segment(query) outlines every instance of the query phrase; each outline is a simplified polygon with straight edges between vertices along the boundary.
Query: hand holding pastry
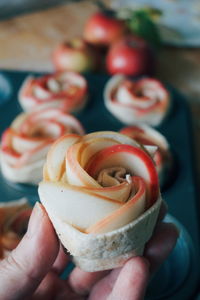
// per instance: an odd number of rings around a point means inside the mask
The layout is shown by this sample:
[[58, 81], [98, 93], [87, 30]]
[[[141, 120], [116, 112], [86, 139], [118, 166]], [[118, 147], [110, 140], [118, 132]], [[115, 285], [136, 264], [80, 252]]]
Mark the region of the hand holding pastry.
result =
[[62, 247], [59, 247], [59, 243], [52, 225], [43, 207], [37, 203], [33, 210], [30, 220], [27, 232], [15, 250], [10, 253], [10, 256], [0, 262], [0, 299], [7, 299], [45, 299], [85, 299], [86, 297], [92, 299], [117, 299], [117, 295], [123, 295], [123, 300], [136, 300], [143, 299], [150, 277], [166, 258], [174, 247], [178, 235], [177, 230], [173, 224], [167, 223], [160, 223], [157, 227], [145, 250], [145, 257], [134, 257], [128, 260], [122, 268], [104, 272], [97, 272], [87, 273], [76, 267], [71, 273], [67, 280], [61, 280], [60, 275], [69, 263], [70, 259], [63, 251]]
[[0, 151], [0, 163], [3, 175], [10, 181], [24, 183], [37, 184], [42, 178], [42, 169], [46, 156], [51, 144], [65, 133], [77, 133], [81, 135], [84, 133], [82, 126], [76, 118], [57, 109], [49, 108], [50, 109], [45, 109], [31, 113], [22, 113], [16, 118], [8, 129], [3, 133]]
[[49, 151], [44, 169], [44, 178], [39, 187], [39, 195], [42, 202], [45, 207], [63, 245], [74, 257], [76, 264], [85, 270], [90, 271], [108, 269], [123, 265], [127, 259], [133, 256], [142, 254], [145, 244], [151, 236], [158, 214], [161, 202], [157, 173], [151, 157], [147, 151], [131, 138], [114, 132], [95, 132], [82, 137], [67, 135], [56, 141]]

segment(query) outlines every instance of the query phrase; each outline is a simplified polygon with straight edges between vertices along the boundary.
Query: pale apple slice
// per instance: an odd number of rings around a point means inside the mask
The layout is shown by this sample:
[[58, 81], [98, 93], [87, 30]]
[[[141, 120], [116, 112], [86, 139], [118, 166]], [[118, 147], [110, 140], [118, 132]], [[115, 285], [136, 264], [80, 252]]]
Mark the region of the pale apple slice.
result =
[[50, 149], [51, 143], [50, 141], [45, 142], [37, 147], [32, 149], [32, 150], [24, 152], [20, 157], [16, 164], [12, 167], [19, 168], [25, 165], [25, 164], [30, 165], [38, 161], [38, 162], [45, 159], [48, 151]]
[[134, 187], [131, 195], [127, 202], [108, 216], [101, 220], [95, 224], [88, 228], [87, 227], [86, 233], [104, 233], [109, 232], [122, 227], [131, 222], [141, 215], [145, 211], [146, 207], [146, 195], [145, 190], [146, 186], [143, 179], [139, 177], [132, 177], [133, 185]]
[[[68, 223], [82, 231], [84, 231], [89, 227], [93, 225], [110, 214], [122, 205], [122, 203], [110, 199], [96, 194], [91, 192], [87, 192], [80, 188], [60, 183], [45, 182], [41, 182], [39, 186], [39, 193], [42, 203], [51, 210], [62, 220]], [[82, 213], [85, 211], [86, 213]]]
[[35, 97], [41, 100], [45, 100], [49, 98], [51, 96], [51, 92], [43, 87], [43, 86], [36, 84], [33, 87], [33, 88], [32, 92]]
[[36, 185], [41, 181], [42, 175], [42, 168], [45, 162], [45, 158], [44, 156], [41, 160], [33, 162], [34, 163], [22, 165], [21, 167], [14, 167], [11, 165], [7, 163], [2, 159], [1, 160], [1, 169], [2, 173], [6, 179], [10, 180], [8, 181], [16, 182], [16, 177], [18, 183], [26, 183], [34, 185]]
[[0, 150], [0, 158], [1, 162], [4, 161], [8, 164], [12, 166], [13, 164], [13, 166], [17, 164], [19, 159], [20, 159], [21, 155], [15, 151], [10, 148], [7, 148], [5, 147]]
[[9, 128], [5, 130], [2, 135], [1, 142], [1, 149], [3, 149], [10, 148], [12, 145], [12, 140], [14, 132], [15, 131], [11, 128]]
[[141, 125], [135, 124], [134, 126], [126, 127], [121, 130], [120, 133], [127, 135], [132, 138], [138, 140], [136, 139], [140, 139], [140, 142], [146, 146], [147, 145], [157, 145], [159, 148], [164, 149], [168, 149], [169, 147], [169, 145], [166, 139], [160, 132], [149, 126], [145, 124], [139, 124]]
[[129, 197], [132, 188], [132, 184], [131, 184], [127, 182], [123, 182], [123, 183], [116, 185], [117, 186], [108, 187], [92, 188], [82, 187], [83, 190], [97, 194], [104, 197], [107, 197], [113, 200], [118, 201], [123, 203], [126, 202]]
[[33, 149], [34, 148], [38, 147], [44, 143], [44, 139], [29, 138], [29, 137], [15, 133], [13, 133], [12, 144], [13, 149], [14, 149], [19, 153], [21, 154], [27, 151], [29, 151]]
[[16, 131], [17, 133], [19, 129], [20, 130], [21, 127], [24, 122], [26, 122], [27, 117], [27, 113], [20, 113], [14, 120], [13, 122], [12, 122], [10, 127]]
[[82, 143], [80, 142], [76, 144], [75, 144], [70, 147], [69, 148], [66, 155], [66, 164], [65, 168], [67, 181], [70, 184], [77, 186], [84, 186], [96, 188], [102, 187], [97, 183], [97, 181], [90, 176], [82, 167], [79, 162], [81, 157], [80, 158], [81, 153]]
[[129, 105], [137, 107], [146, 109], [146, 108], [150, 107], [156, 103], [157, 99], [151, 98], [150, 99], [144, 96], [142, 97], [138, 97], [131, 91], [131, 87], [128, 87], [124, 85], [123, 86], [123, 82], [120, 87], [118, 89], [116, 93], [116, 98], [119, 104], [120, 103], [125, 105]]
[[80, 149], [80, 157], [79, 162], [80, 160], [80, 165], [81, 165], [83, 169], [93, 155], [97, 152], [105, 148], [110, 146], [120, 144], [116, 140], [108, 138], [100, 138], [96, 137], [98, 138], [86, 140], [88, 141], [87, 142], [83, 142], [83, 146]]
[[36, 82], [35, 78], [32, 76], [27, 76], [27, 77], [22, 84], [22, 85], [19, 91], [18, 96], [19, 102], [24, 111], [31, 111], [31, 109], [35, 106], [37, 110], [36, 103], [38, 103], [39, 98], [38, 100], [34, 95], [33, 90], [34, 92], [34, 87]]
[[139, 144], [135, 141], [126, 135], [111, 131], [100, 131], [98, 132], [94, 132], [86, 135], [82, 137], [82, 142], [84, 142], [84, 143], [92, 139], [103, 138], [114, 140], [119, 143], [121, 144], [125, 144], [134, 146], [139, 147]]
[[147, 186], [147, 197], [148, 201], [147, 206], [150, 207], [158, 197], [159, 186], [158, 183], [158, 177], [153, 161], [149, 155], [139, 148], [133, 146], [127, 145], [115, 145], [100, 151], [95, 155], [93, 157], [86, 168], [87, 172], [93, 177], [96, 178], [99, 172], [103, 169], [111, 167], [118, 166], [124, 167], [127, 171], [127, 173], [133, 176], [139, 176], [144, 179]]
[[67, 134], [56, 141], [52, 146], [48, 153], [47, 158], [46, 171], [48, 175], [50, 180], [55, 181], [59, 181], [61, 177], [63, 172], [63, 168], [65, 167], [65, 158], [67, 149], [72, 145], [79, 141], [80, 137], [79, 135], [73, 134]]

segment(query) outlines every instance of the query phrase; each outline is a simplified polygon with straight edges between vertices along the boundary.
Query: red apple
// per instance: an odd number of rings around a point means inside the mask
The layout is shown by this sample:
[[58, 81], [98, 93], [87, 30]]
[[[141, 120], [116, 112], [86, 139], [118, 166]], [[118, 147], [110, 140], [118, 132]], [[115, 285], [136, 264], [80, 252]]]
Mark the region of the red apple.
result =
[[85, 39], [86, 40], [90, 43], [94, 45], [101, 46], [108, 46], [113, 42], [123, 36], [126, 30], [126, 27], [124, 22], [105, 12], [98, 12], [91, 16], [87, 22], [84, 29], [83, 35]]
[[76, 38], [71, 41], [61, 44], [57, 47], [53, 53], [53, 62], [56, 70], [59, 71], [67, 71], [84, 72], [92, 70], [94, 70], [97, 66], [99, 58], [98, 53], [86, 42], [82, 39], [80, 38]]
[[114, 43], [110, 48], [106, 57], [106, 66], [107, 70], [110, 74], [114, 74], [121, 73], [121, 74], [137, 76], [137, 75], [150, 74], [153, 72], [154, 66], [154, 60], [153, 53], [150, 47], [146, 41], [142, 38], [131, 35], [127, 35]]

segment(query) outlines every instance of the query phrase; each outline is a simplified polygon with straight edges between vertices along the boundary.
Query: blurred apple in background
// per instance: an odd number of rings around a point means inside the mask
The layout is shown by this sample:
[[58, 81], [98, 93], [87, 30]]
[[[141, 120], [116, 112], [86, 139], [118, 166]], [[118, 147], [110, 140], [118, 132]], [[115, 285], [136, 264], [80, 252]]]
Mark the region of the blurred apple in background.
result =
[[64, 71], [66, 70], [78, 72], [84, 72], [91, 71], [96, 69], [99, 61], [100, 59], [98, 52], [91, 46], [85, 41], [81, 38], [76, 38], [72, 40], [61, 44], [54, 50], [53, 55], [53, 63], [57, 71]]
[[135, 76], [140, 75], [152, 75], [154, 71], [155, 65], [155, 58], [152, 50], [148, 43], [144, 39], [137, 36], [132, 35], [128, 35], [123, 37], [111, 45], [111, 46], [106, 57], [106, 67], [108, 72], [113, 75], [118, 73]]
[[104, 46], [104, 47], [108, 46], [113, 42], [121, 37], [125, 34], [126, 30], [125, 22], [122, 20], [117, 19], [111, 11], [102, 11], [104, 12], [99, 12], [91, 16], [88, 20], [85, 26], [83, 33], [84, 39], [90, 43], [97, 46]]

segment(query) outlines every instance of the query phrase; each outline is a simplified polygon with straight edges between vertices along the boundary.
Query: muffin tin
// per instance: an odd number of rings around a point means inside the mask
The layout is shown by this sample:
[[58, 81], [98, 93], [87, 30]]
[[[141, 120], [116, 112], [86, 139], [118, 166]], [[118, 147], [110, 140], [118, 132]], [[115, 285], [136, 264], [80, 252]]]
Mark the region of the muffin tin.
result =
[[[161, 125], [157, 128], [167, 139], [171, 146], [174, 157], [174, 169], [167, 184], [162, 191], [162, 195], [169, 207], [169, 211], [174, 217], [168, 216], [166, 221], [175, 222], [181, 230], [181, 234], [175, 249], [150, 285], [147, 294], [147, 299], [190, 299], [198, 285], [199, 269], [200, 262], [199, 255], [200, 251], [199, 238], [199, 219], [195, 185], [195, 174], [193, 168], [193, 160], [192, 137], [191, 123], [189, 111], [184, 98], [180, 93], [173, 88], [169, 87], [172, 97], [172, 109]], [[75, 115], [82, 123], [87, 132], [106, 130], [112, 130], [117, 131], [125, 126], [120, 122], [105, 109], [103, 98], [103, 89], [109, 77], [107, 75], [89, 74], [85, 74], [89, 84], [89, 100], [87, 105], [84, 110]], [[1, 71], [0, 76], [0, 134], [8, 127], [17, 114], [21, 112], [21, 108], [17, 100], [17, 93], [23, 81], [30, 72], [7, 71]], [[32, 186], [20, 184], [10, 183], [0, 175], [0, 201], [8, 201], [26, 196], [32, 204], [38, 199], [37, 188]], [[42, 74], [31, 73], [33, 76]]]

